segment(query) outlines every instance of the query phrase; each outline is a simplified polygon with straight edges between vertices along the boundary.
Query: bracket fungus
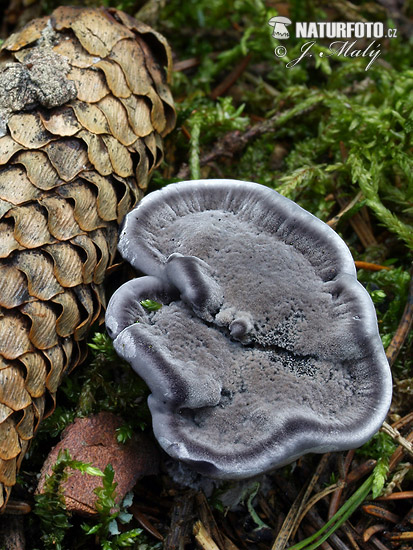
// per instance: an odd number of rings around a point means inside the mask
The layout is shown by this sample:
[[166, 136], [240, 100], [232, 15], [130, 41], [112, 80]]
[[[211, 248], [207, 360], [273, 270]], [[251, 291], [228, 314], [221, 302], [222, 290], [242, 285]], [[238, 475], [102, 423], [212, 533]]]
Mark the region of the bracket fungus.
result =
[[[361, 445], [378, 430], [389, 408], [392, 388], [390, 370], [379, 336], [374, 307], [367, 292], [357, 281], [353, 259], [346, 245], [330, 227], [275, 191], [255, 183], [226, 180], [202, 180], [172, 184], [145, 197], [126, 218], [120, 237], [119, 251], [134, 267], [145, 274], [121, 286], [111, 298], [106, 315], [106, 324], [116, 350], [148, 384], [151, 392], [148, 401], [152, 415], [154, 433], [163, 449], [171, 456], [185, 462], [204, 475], [226, 479], [247, 478], [286, 464], [306, 453], [349, 449]], [[160, 309], [151, 312], [140, 304], [145, 298], [163, 303]]]

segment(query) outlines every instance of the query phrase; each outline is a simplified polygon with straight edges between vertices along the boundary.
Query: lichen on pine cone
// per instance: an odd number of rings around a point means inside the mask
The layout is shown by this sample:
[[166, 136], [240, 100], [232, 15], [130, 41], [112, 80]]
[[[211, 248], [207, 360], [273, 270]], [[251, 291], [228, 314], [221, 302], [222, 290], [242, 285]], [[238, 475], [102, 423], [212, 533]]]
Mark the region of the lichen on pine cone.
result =
[[171, 65], [170, 51], [164, 38], [146, 25], [115, 9], [99, 9], [60, 7], [51, 16], [35, 20], [4, 42], [0, 55], [0, 482], [0, 508], [7, 501], [23, 456], [42, 418], [53, 409], [56, 390], [64, 373], [75, 366], [83, 357], [81, 342], [104, 305], [103, 279], [115, 253], [119, 223], [146, 188], [150, 174], [162, 159], [162, 137], [172, 130], [175, 120], [173, 101], [165, 79]]

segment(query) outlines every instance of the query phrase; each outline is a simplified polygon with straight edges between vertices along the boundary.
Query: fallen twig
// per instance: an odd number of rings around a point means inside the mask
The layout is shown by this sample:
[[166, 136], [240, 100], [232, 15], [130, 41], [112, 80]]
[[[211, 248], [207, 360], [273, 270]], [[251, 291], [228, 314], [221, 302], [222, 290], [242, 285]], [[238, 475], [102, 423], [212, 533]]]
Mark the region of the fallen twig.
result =
[[210, 94], [210, 97], [215, 100], [226, 92], [238, 79], [247, 67], [251, 59], [251, 54], [246, 55], [224, 79], [221, 83], [214, 88]]
[[408, 426], [412, 423], [413, 423], [413, 412], [412, 412], [410, 413], [409, 413], [392, 424], [392, 428], [399, 430]]
[[174, 507], [172, 511], [171, 525], [163, 547], [164, 550], [183, 550], [187, 541], [193, 519], [194, 498], [195, 494], [191, 491], [175, 499], [174, 503]]
[[[413, 446], [411, 442], [407, 439], [402, 436], [398, 430], [394, 428], [386, 422], [384, 422], [380, 430], [387, 434], [402, 447], [403, 450], [407, 452], [413, 457]], [[392, 458], [389, 463], [392, 464]]]
[[313, 496], [309, 501], [298, 517], [293, 531], [291, 535], [294, 537], [298, 528], [301, 523], [303, 519], [307, 514], [310, 509], [321, 499], [338, 490], [342, 490], [345, 486], [345, 482], [341, 480], [334, 484], [327, 487]]
[[[243, 149], [249, 143], [267, 133], [272, 132], [277, 128], [282, 126], [291, 119], [304, 113], [313, 108], [323, 100], [325, 94], [319, 93], [315, 93], [297, 105], [286, 111], [276, 114], [267, 120], [249, 127], [246, 131], [242, 132], [238, 130], [230, 132], [217, 141], [214, 147], [207, 153], [203, 154], [200, 158], [200, 166], [204, 166], [220, 157], [231, 157]], [[184, 179], [190, 175], [190, 170], [188, 165], [184, 163], [178, 172], [177, 177]]]
[[376, 501], [384, 501], [395, 500], [412, 499], [413, 497], [413, 491], [409, 490], [411, 491], [404, 491], [393, 493], [389, 495], [380, 497], [377, 498]]
[[289, 548], [292, 550], [300, 550], [304, 549], [309, 550], [314, 550], [320, 546], [325, 541], [341, 526], [362, 503], [370, 492], [373, 481], [373, 476], [369, 476], [365, 482], [353, 493], [334, 516], [329, 521], [325, 523], [321, 529], [306, 539]]
[[211, 510], [208, 502], [203, 492], [198, 492], [195, 497], [196, 509], [200, 520], [203, 526], [220, 547], [224, 549], [224, 541], [220, 531]]
[[362, 261], [355, 261], [355, 264], [356, 268], [361, 269], [370, 270], [368, 271], [373, 271], [390, 270], [391, 268], [387, 266], [385, 266], [378, 264]]
[[[393, 365], [412, 327], [413, 321], [413, 276], [412, 274], [406, 305], [398, 327], [386, 351], [386, 355], [390, 364]], [[413, 266], [410, 272], [413, 274]]]
[[[313, 508], [308, 511], [305, 521], [302, 526], [303, 530], [307, 532], [311, 531], [310, 535], [314, 535], [315, 529], [321, 529], [325, 524], [325, 520], [322, 519], [316, 508]], [[276, 484], [281, 490], [283, 494], [287, 496], [288, 499], [291, 503], [297, 494], [292, 485], [288, 483], [280, 476], [276, 474], [274, 478]], [[329, 538], [330, 545], [337, 550], [349, 550], [349, 548], [337, 534], [333, 533]], [[323, 542], [323, 548], [325, 548], [327, 543]]]
[[376, 459], [369, 459], [357, 467], [350, 471], [346, 479], [348, 484], [356, 482], [369, 473], [373, 470], [377, 463]]
[[136, 504], [133, 504], [130, 509], [130, 511], [134, 517], [138, 522], [141, 526], [144, 529], [154, 537], [159, 540], [163, 541], [164, 539], [163, 535], [159, 532], [150, 520], [147, 515], [142, 512]]
[[[357, 235], [360, 241], [364, 248], [377, 245], [377, 241], [374, 235], [369, 218], [367, 208], [364, 206], [361, 210], [355, 213], [349, 220], [351, 226]], [[353, 205], [353, 200], [349, 205], [346, 205], [342, 198], [338, 197], [337, 196], [337, 200], [340, 206], [346, 211], [347, 206], [351, 208]], [[363, 194], [361, 191], [360, 198]]]
[[205, 527], [199, 519], [194, 525], [193, 533], [197, 542], [203, 550], [220, 550], [214, 541], [210, 536]]
[[295, 533], [301, 520], [304, 516], [302, 513], [307, 503], [313, 489], [326, 465], [330, 455], [330, 453], [326, 453], [322, 457], [313, 476], [312, 477], [306, 489], [300, 492], [292, 505], [286, 518], [285, 519], [281, 529], [274, 542], [271, 550], [283, 550], [287, 544], [289, 539], [293, 532]]
[[339, 487], [335, 490], [330, 500], [329, 510], [328, 515], [328, 519], [331, 519], [338, 510], [343, 490], [346, 485], [347, 478], [350, 466], [352, 462], [355, 452], [354, 450], [349, 450], [344, 461], [343, 468], [341, 483]]
[[347, 205], [343, 206], [339, 213], [329, 220], [327, 221], [327, 225], [328, 225], [334, 229], [335, 229], [342, 217], [348, 212], [361, 200], [363, 195], [360, 191]]
[[375, 524], [366, 529], [363, 533], [362, 537], [364, 542], [368, 542], [369, 539], [374, 535], [379, 532], [381, 532], [387, 529], [387, 524]]
[[376, 517], [380, 519], [388, 522], [397, 524], [400, 520], [400, 516], [391, 512], [385, 508], [381, 506], [375, 504], [369, 503], [362, 506], [361, 508], [363, 512], [371, 516]]

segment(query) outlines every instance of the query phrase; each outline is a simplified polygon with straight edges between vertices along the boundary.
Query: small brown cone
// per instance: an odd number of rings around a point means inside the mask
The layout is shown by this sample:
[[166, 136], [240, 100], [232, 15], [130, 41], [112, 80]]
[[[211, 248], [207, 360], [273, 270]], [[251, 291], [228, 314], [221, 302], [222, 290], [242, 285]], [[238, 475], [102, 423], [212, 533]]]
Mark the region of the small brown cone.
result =
[[[133, 438], [124, 443], [118, 443], [116, 430], [124, 424], [121, 418], [109, 412], [101, 412], [96, 415], [84, 418], [78, 418], [63, 431], [60, 442], [51, 450], [42, 468], [36, 493], [43, 493], [46, 476], [51, 475], [53, 466], [56, 462], [60, 452], [67, 450], [71, 458], [89, 464], [104, 471], [108, 464], [112, 465], [114, 472], [114, 481], [116, 485], [116, 503], [120, 503], [128, 492], [132, 490], [138, 479], [150, 475], [155, 475], [159, 473], [159, 451], [153, 442], [143, 433], [134, 434]], [[84, 515], [93, 515], [98, 514], [95, 505], [97, 498], [95, 489], [102, 487], [102, 481], [100, 477], [84, 474], [77, 470], [70, 470], [68, 479], [61, 484], [67, 510]]]
[[102, 285], [106, 270], [115, 255], [118, 225], [146, 188], [150, 174], [162, 158], [162, 139], [175, 125], [175, 112], [165, 73], [171, 66], [170, 51], [164, 38], [146, 25], [115, 9], [70, 8], [61, 6], [52, 15], [34, 21], [5, 41], [0, 52], [0, 508], [7, 501], [23, 456], [42, 418], [53, 410], [56, 392], [63, 374], [75, 366], [84, 356], [80, 342], [101, 312], [103, 297]]

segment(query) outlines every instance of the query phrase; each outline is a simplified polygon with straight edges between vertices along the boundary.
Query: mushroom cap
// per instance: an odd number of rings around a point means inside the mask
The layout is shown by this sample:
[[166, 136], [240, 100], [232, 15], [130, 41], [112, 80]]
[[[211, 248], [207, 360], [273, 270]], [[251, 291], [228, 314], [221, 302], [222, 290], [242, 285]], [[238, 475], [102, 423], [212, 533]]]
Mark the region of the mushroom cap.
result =
[[288, 25], [292, 23], [292, 21], [288, 18], [284, 16], [274, 16], [276, 17], [272, 17], [269, 21], [269, 25], [275, 26], [274, 25], [277, 23], [282, 23], [286, 25]]
[[[146, 381], [151, 391], [148, 401], [152, 415], [154, 432], [161, 446], [173, 457], [186, 462], [205, 475], [226, 479], [247, 478], [289, 463], [305, 453], [341, 450], [360, 446], [378, 430], [390, 406], [392, 385], [389, 366], [379, 336], [374, 306], [366, 290], [358, 283], [352, 256], [342, 239], [328, 226], [296, 204], [268, 188], [255, 183], [230, 180], [201, 180], [172, 184], [145, 197], [126, 218], [120, 237], [119, 251], [135, 268], [148, 275], [128, 282], [115, 292], [107, 307], [106, 324], [116, 350]], [[142, 308], [140, 301], [147, 298], [162, 302], [163, 307], [153, 313]]]

